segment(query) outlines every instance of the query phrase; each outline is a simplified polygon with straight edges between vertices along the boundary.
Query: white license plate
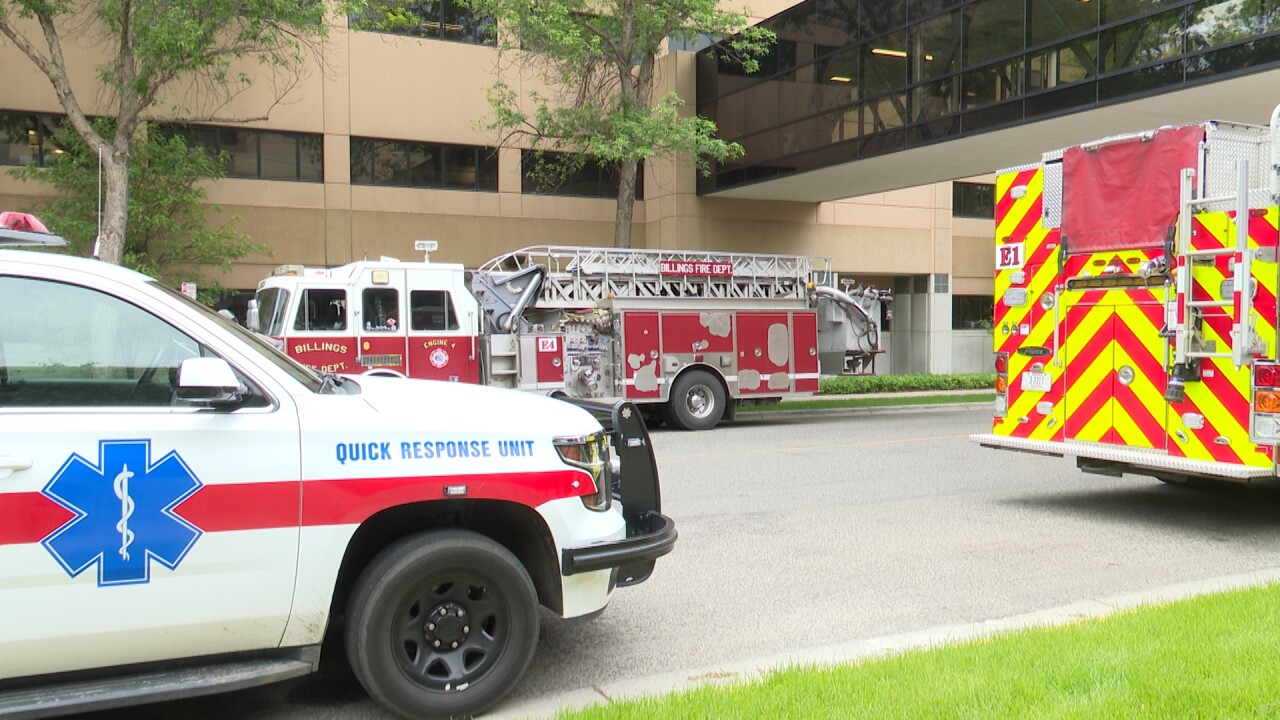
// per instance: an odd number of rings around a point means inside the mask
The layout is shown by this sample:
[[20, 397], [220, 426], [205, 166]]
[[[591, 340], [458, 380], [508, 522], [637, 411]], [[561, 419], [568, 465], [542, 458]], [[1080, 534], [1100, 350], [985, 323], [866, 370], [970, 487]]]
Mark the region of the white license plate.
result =
[[1024, 391], [1031, 391], [1046, 392], [1050, 390], [1052, 382], [1049, 374], [1042, 372], [1024, 372], [1021, 377], [1021, 389]]

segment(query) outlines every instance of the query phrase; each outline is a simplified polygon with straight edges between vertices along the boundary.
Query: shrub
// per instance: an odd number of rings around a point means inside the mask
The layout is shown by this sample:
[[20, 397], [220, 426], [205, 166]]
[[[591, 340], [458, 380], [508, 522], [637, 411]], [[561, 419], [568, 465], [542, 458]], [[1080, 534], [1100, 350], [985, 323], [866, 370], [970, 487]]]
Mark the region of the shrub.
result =
[[994, 373], [973, 373], [969, 374], [920, 374], [841, 376], [824, 377], [820, 379], [820, 394], [854, 394], [892, 392], [963, 390], [979, 390], [992, 389], [994, 382]]

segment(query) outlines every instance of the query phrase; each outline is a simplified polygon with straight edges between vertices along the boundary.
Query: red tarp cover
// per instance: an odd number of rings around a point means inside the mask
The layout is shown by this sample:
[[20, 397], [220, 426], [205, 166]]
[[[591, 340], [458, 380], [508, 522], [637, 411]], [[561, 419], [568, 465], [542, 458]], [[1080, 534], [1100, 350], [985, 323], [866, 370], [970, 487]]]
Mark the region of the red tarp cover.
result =
[[1180, 173], [1183, 168], [1197, 168], [1198, 145], [1205, 135], [1203, 127], [1195, 125], [1161, 129], [1149, 140], [1126, 140], [1091, 150], [1074, 147], [1067, 150], [1063, 158], [1063, 200], [1061, 233], [1066, 236], [1066, 249], [1070, 254], [1133, 249], [1161, 248], [1179, 212]]

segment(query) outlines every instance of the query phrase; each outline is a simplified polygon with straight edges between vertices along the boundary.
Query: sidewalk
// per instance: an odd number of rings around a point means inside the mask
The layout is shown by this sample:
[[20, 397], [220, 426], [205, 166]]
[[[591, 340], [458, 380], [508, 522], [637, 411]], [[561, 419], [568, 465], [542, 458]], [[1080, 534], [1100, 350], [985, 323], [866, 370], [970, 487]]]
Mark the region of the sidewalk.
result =
[[811, 648], [753, 659], [638, 678], [613, 681], [597, 686], [569, 690], [553, 695], [507, 702], [482, 717], [494, 720], [505, 720], [550, 718], [558, 712], [616, 701], [688, 690], [705, 685], [750, 681], [774, 671], [800, 665], [833, 666], [911, 650], [933, 648], [1028, 628], [1045, 627], [1105, 616], [1133, 608], [1182, 600], [1205, 594], [1257, 586], [1280, 581], [1280, 567], [1204, 580], [1175, 584], [1134, 593], [1079, 601], [1045, 610], [971, 623], [935, 627], [913, 632], [858, 640], [842, 644]]

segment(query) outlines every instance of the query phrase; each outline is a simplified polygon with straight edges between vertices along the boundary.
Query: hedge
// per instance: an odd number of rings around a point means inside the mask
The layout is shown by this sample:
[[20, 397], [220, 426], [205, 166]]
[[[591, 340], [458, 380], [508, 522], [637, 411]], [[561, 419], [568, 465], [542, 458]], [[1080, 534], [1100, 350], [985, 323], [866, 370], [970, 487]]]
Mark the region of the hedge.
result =
[[974, 373], [970, 374], [909, 374], [887, 375], [833, 376], [820, 378], [820, 394], [850, 394], [896, 392], [961, 390], [980, 390], [991, 389], [994, 384], [994, 373]]

